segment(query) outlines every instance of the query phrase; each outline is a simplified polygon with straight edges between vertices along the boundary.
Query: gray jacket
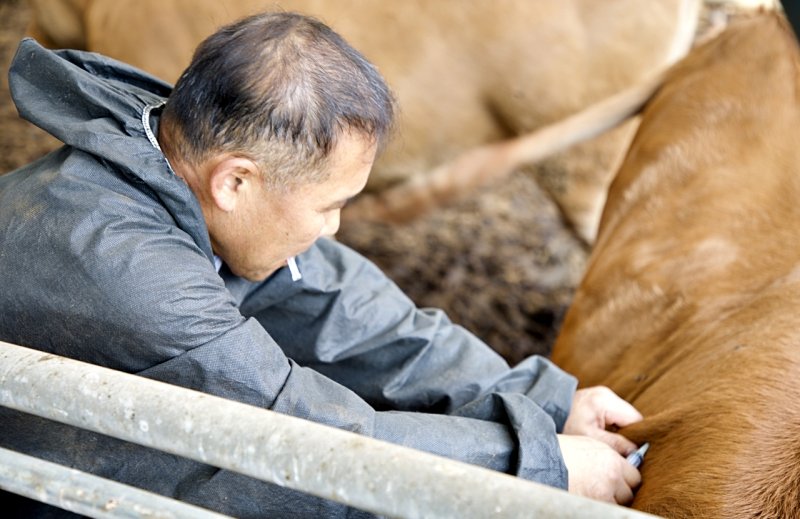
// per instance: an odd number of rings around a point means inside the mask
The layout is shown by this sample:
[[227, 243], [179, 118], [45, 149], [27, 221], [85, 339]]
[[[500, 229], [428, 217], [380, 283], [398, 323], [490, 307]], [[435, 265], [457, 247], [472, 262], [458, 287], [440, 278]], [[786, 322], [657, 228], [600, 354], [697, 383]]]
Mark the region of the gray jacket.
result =
[[[184, 182], [172, 173], [150, 134], [158, 125], [158, 111], [144, 115], [170, 95], [170, 86], [131, 67], [99, 55], [74, 51], [47, 51], [30, 39], [22, 41], [10, 71], [10, 87], [20, 115], [62, 140], [66, 145], [32, 164], [0, 178], [0, 339], [190, 388], [565, 488], [567, 476], [556, 438], [568, 414], [576, 381], [542, 357], [532, 357], [512, 368], [480, 340], [452, 322], [439, 310], [419, 309], [369, 261], [339, 243], [323, 239], [296, 260], [303, 278], [295, 283], [285, 267], [260, 284], [233, 276], [224, 265], [218, 274], [199, 204]], [[240, 517], [359, 517], [362, 513], [334, 503], [181, 458], [0, 408], [0, 445]]]

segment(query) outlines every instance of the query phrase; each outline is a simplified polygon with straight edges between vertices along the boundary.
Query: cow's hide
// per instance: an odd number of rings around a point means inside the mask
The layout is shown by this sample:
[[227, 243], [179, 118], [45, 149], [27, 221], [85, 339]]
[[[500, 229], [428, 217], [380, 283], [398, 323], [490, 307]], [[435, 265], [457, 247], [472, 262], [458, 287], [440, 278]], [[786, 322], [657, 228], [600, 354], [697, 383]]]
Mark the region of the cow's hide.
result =
[[620, 171], [611, 186], [597, 242], [553, 352], [553, 360], [578, 376], [582, 385], [606, 384], [641, 410], [646, 420], [622, 431], [634, 440], [652, 443], [643, 467], [643, 482], [633, 506], [668, 517], [800, 517], [800, 224], [800, 93], [798, 44], [789, 26], [777, 15], [764, 15], [735, 25], [714, 40], [697, 49], [678, 65], [643, 114], [643, 120]]

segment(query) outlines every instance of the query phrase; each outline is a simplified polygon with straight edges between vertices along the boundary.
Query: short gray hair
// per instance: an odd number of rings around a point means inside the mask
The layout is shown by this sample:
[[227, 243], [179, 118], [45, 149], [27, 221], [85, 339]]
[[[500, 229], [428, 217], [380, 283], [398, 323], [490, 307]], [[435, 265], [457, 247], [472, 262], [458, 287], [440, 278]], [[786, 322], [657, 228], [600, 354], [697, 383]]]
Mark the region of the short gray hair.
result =
[[269, 185], [282, 187], [325, 180], [327, 174], [326, 161], [342, 134], [354, 132], [381, 149], [391, 132], [394, 113], [394, 100], [378, 70], [330, 28], [314, 18], [294, 13], [279, 12], [254, 15], [222, 28], [199, 45], [190, 64], [180, 77], [164, 108], [162, 122], [171, 139], [167, 147], [185, 161], [196, 166], [214, 153], [228, 152], [250, 158], [259, 164]]

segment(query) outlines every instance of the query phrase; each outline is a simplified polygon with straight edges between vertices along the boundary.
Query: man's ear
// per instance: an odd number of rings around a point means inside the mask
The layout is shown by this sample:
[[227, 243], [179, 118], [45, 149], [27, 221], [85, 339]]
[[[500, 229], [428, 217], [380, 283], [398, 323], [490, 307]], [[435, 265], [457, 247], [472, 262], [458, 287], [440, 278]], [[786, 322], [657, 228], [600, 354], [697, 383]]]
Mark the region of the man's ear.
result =
[[215, 205], [221, 210], [227, 212], [234, 210], [238, 202], [248, 193], [252, 195], [255, 188], [259, 187], [261, 180], [258, 167], [251, 159], [233, 156], [222, 157], [214, 166], [209, 173], [208, 180], [211, 197]]

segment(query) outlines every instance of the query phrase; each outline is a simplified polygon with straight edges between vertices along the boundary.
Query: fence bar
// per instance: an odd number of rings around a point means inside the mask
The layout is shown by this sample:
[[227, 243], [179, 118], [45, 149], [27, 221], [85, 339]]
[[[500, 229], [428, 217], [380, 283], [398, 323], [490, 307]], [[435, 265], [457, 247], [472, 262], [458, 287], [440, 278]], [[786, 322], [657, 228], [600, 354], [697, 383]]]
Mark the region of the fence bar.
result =
[[0, 488], [80, 514], [99, 519], [114, 518], [131, 518], [146, 517], [150, 519], [230, 519], [229, 516], [219, 514], [191, 505], [60, 465], [9, 450], [0, 448]]
[[0, 405], [123, 439], [379, 514], [407, 518], [435, 517], [472, 518], [536, 517], [563, 518], [644, 518], [653, 516], [625, 508], [578, 497], [556, 489], [497, 472], [218, 397], [22, 347], [0, 342]]

